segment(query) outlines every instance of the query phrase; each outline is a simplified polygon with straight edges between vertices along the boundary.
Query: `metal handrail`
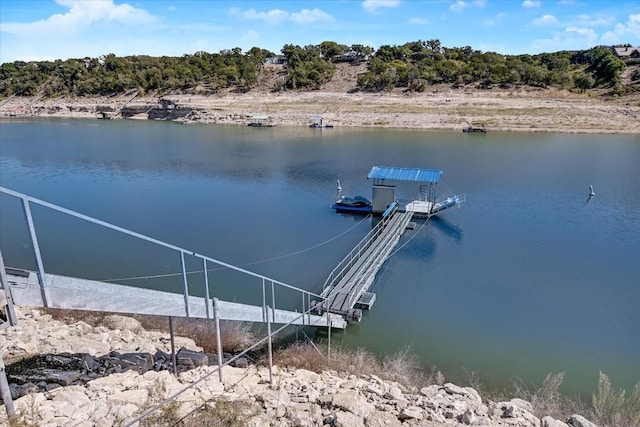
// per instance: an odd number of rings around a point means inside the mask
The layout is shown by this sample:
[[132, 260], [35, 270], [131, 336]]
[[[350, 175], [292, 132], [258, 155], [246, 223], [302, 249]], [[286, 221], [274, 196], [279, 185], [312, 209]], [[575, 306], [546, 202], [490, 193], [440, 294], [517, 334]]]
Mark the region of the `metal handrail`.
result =
[[330, 273], [328, 277], [323, 284], [322, 291], [323, 294], [328, 289], [332, 287], [344, 277], [344, 273], [350, 269], [360, 258], [363, 252], [370, 247], [374, 240], [379, 235], [381, 231], [391, 219], [394, 215], [388, 215], [390, 216], [383, 217], [360, 241], [338, 264]]
[[[318, 298], [324, 300], [323, 296], [271, 278], [195, 252], [142, 234], [80, 213], [10, 189], [0, 186], [0, 192], [17, 198], [21, 199], [33, 245], [37, 264], [42, 298], [44, 306], [48, 307], [46, 292], [45, 273], [34, 223], [30, 208], [31, 203], [39, 205], [125, 234], [175, 251], [180, 252], [183, 282], [183, 290], [185, 301], [185, 315], [189, 318], [189, 305], [188, 301], [189, 293], [184, 258], [185, 254], [201, 259], [205, 266], [205, 281], [206, 299], [208, 299], [208, 279], [206, 273], [206, 262], [211, 262], [221, 266], [262, 280], [263, 292], [263, 307], [267, 303], [264, 290], [266, 281], [271, 282], [271, 298], [272, 308], [276, 310], [274, 285], [285, 288], [299, 293], [309, 301], [307, 306], [310, 306], [311, 297]], [[207, 319], [210, 316], [207, 303]]]
[[[396, 237], [400, 235], [402, 231], [403, 223], [402, 221], [398, 221], [388, 236], [381, 248], [371, 262], [361, 268], [360, 272], [363, 272], [369, 269], [371, 265], [379, 262], [388, 255], [389, 251], [394, 245], [393, 243]], [[366, 285], [366, 281], [370, 279], [368, 274], [359, 274], [356, 276], [360, 277], [359, 284], [351, 288], [348, 294], [349, 307], [353, 307], [357, 299]]]

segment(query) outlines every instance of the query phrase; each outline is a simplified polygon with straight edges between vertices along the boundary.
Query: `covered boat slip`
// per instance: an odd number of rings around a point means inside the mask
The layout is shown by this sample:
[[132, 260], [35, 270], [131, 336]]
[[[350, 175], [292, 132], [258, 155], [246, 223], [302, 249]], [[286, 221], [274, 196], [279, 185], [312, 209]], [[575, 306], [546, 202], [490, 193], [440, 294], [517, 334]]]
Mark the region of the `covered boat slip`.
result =
[[374, 166], [369, 173], [367, 179], [373, 179], [373, 187], [372, 191], [373, 203], [373, 212], [380, 212], [392, 201], [396, 201], [395, 186], [386, 184], [385, 181], [402, 181], [415, 182], [419, 183], [419, 198], [405, 204], [401, 209], [412, 212], [417, 216], [422, 217], [429, 217], [450, 207], [462, 204], [466, 199], [465, 195], [454, 195], [436, 203], [437, 191], [437, 185], [442, 174], [442, 170], [430, 169], [405, 168]]

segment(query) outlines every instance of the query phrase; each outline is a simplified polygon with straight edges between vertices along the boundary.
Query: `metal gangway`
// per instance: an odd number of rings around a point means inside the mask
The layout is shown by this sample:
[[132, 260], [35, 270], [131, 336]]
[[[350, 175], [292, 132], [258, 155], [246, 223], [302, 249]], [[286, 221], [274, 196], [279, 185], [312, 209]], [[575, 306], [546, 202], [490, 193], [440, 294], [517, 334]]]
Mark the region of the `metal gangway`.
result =
[[324, 283], [321, 295], [323, 299], [315, 308], [319, 311], [339, 314], [350, 320], [360, 321], [362, 316], [361, 308], [370, 308], [375, 300], [375, 294], [368, 292], [377, 272], [397, 244], [413, 215], [411, 211], [399, 211], [399, 206], [397, 202], [393, 202], [382, 215], [378, 222], [353, 250], [346, 255], [332, 271]]
[[[20, 199], [35, 258], [36, 271], [4, 267], [14, 303], [19, 306], [56, 308], [136, 314], [143, 314], [212, 319], [215, 310], [219, 320], [227, 320], [326, 327], [343, 329], [348, 324], [342, 316], [330, 313], [311, 313], [311, 305], [322, 304], [323, 296], [274, 279], [189, 250], [53, 204], [0, 186], [0, 193]], [[183, 293], [176, 293], [50, 273], [46, 271], [39, 243], [39, 238], [31, 209], [33, 204], [98, 225], [176, 252], [180, 259]], [[249, 277], [262, 293], [253, 299], [261, 299], [260, 304], [225, 301], [211, 296], [208, 274], [212, 266], [233, 270]], [[201, 262], [204, 279], [204, 297], [191, 295], [186, 263], [187, 256]], [[276, 292], [285, 293], [291, 299], [299, 301], [301, 306], [293, 307], [291, 303], [277, 303]]]

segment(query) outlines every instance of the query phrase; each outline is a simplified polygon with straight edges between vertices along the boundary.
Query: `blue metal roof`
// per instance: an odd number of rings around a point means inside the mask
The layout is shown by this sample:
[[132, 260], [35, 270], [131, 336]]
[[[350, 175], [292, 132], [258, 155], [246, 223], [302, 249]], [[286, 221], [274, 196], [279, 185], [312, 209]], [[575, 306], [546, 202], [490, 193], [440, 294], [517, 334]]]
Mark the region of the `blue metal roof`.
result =
[[369, 180], [370, 178], [384, 180], [408, 181], [419, 182], [437, 183], [442, 173], [440, 170], [429, 169], [407, 168], [390, 167], [380, 166], [373, 166], [367, 177]]

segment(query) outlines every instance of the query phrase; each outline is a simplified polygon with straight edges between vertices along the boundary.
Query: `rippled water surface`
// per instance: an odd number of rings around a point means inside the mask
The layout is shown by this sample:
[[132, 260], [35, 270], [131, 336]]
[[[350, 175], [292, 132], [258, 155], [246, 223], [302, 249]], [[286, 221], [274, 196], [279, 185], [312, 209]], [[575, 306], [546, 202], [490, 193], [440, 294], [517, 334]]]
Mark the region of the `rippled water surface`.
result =
[[[616, 387], [630, 387], [640, 379], [640, 140], [637, 136], [487, 133], [483, 135], [400, 130], [276, 128], [266, 129], [130, 121], [42, 120], [0, 123], [0, 185], [316, 292], [330, 271], [370, 228], [369, 220], [335, 213], [328, 207], [336, 196], [336, 179], [340, 179], [345, 194], [371, 194], [367, 171], [374, 165], [443, 169], [440, 194], [467, 193], [467, 203], [407, 232], [393, 256], [385, 263], [372, 288], [378, 299], [361, 323], [334, 337], [345, 345], [366, 347], [382, 355], [410, 345], [425, 365], [436, 365], [450, 380], [461, 381], [465, 370], [477, 372], [489, 387], [506, 388], [515, 378], [538, 383], [550, 372], [565, 372], [565, 391], [592, 392], [600, 370], [610, 375]], [[180, 290], [179, 261], [171, 254], [39, 208], [33, 208], [47, 272], [69, 272], [96, 279], [123, 279], [131, 285]], [[1, 195], [0, 242], [6, 265], [29, 267], [32, 262], [19, 203]], [[230, 299], [247, 292], [242, 280], [221, 271], [212, 273], [214, 293]], [[401, 184], [396, 190], [401, 198], [417, 198], [417, 185]], [[588, 184], [593, 184], [597, 196], [588, 199]]]

